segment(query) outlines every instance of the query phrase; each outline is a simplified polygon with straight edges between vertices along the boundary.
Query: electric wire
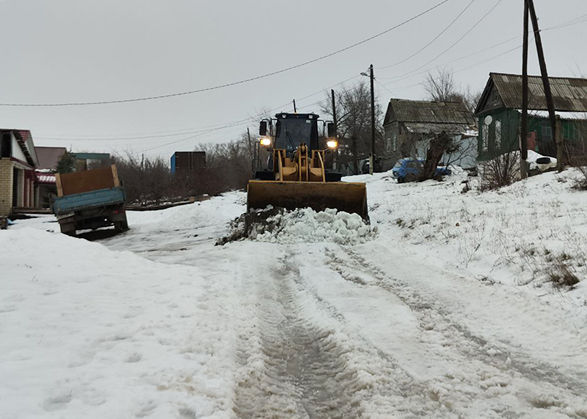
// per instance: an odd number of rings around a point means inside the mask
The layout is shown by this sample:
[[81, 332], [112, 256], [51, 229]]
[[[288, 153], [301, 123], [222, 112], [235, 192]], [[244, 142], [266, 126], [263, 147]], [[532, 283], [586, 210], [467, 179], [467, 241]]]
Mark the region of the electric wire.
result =
[[422, 12], [394, 26], [365, 39], [317, 58], [307, 61], [282, 69], [261, 75], [233, 82], [188, 91], [159, 95], [128, 99], [101, 101], [75, 102], [53, 103], [0, 103], [1, 107], [58, 107], [81, 106], [99, 105], [116, 104], [156, 100], [189, 95], [221, 89], [251, 82], [280, 74], [312, 64], [326, 59], [364, 44], [406, 25], [411, 22], [429, 13], [451, 0], [442, 0], [442, 1]]
[[498, 0], [494, 6], [464, 34], [455, 42], [442, 52], [434, 58], [421, 66], [414, 71], [417, 71], [427, 66], [432, 63], [452, 49], [457, 45], [469, 34], [483, 22], [497, 7], [504, 0]]
[[425, 45], [420, 49], [413, 54], [402, 60], [393, 64], [387, 65], [377, 69], [385, 69], [394, 67], [404, 63], [418, 55], [437, 40], [453, 26], [459, 19], [473, 4], [477, 0], [472, 0], [456, 17], [450, 24], [446, 27], [435, 37], [431, 41]]

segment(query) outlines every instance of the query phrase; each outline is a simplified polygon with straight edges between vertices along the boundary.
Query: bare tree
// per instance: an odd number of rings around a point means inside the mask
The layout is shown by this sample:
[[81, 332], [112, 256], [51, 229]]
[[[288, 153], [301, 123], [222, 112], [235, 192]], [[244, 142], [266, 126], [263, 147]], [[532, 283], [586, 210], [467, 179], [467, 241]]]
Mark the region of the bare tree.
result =
[[171, 198], [170, 177], [170, 170], [166, 161], [159, 157], [155, 158], [150, 158], [144, 155], [138, 156], [128, 152], [124, 156], [120, 155], [111, 157], [113, 161], [117, 166], [118, 174], [124, 185], [126, 192], [128, 201], [142, 204], [159, 203], [164, 199]]
[[468, 110], [473, 113], [482, 94], [482, 91], [472, 92], [470, 87], [463, 88], [455, 82], [453, 71], [446, 69], [438, 70], [436, 74], [429, 72], [425, 78], [423, 85], [429, 100], [444, 102], [460, 102], [464, 103]]
[[[338, 159], [339, 164], [348, 165], [352, 164], [354, 174], [359, 174], [359, 161], [368, 157], [371, 152], [371, 98], [370, 88], [367, 83], [362, 82], [351, 87], [344, 87], [335, 93], [338, 133], [341, 146]], [[383, 149], [383, 134], [381, 124], [383, 112], [376, 99], [375, 113], [376, 117], [376, 155], [381, 153]], [[331, 95], [328, 91], [326, 99], [321, 106], [321, 112], [333, 118]]]
[[456, 152], [459, 148], [459, 146], [455, 141], [453, 137], [443, 132], [431, 139], [426, 158], [422, 169], [421, 180], [433, 179], [437, 177], [436, 170], [442, 157], [446, 153], [451, 154]]
[[452, 71], [445, 69], [438, 70], [437, 74], [428, 73], [424, 82], [424, 88], [430, 100], [444, 102], [450, 102], [459, 101], [462, 99], [462, 95], [459, 91], [458, 87], [454, 80], [454, 76]]

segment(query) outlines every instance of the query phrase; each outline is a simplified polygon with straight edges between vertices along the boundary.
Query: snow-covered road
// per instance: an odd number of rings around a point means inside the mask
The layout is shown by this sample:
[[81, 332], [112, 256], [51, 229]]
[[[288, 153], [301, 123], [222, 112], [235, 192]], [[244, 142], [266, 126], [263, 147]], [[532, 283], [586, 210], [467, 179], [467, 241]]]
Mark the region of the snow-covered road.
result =
[[233, 193], [194, 205], [149, 213], [130, 213], [132, 230], [95, 244], [39, 230], [55, 230], [50, 218], [22, 222], [14, 230], [1, 233], [3, 279], [0, 284], [0, 412], [2, 417], [13, 418], [267, 418], [587, 418], [587, 334], [580, 307], [572, 316], [568, 306], [507, 284], [476, 280], [470, 273], [441, 260], [446, 254], [395, 239], [401, 230], [387, 214], [385, 194], [376, 191], [392, 187], [383, 177], [369, 187], [372, 218], [380, 230], [366, 244], [342, 245], [329, 242], [282, 242], [242, 241], [214, 247], [216, 240], [228, 232], [227, 222], [244, 211], [244, 193]]

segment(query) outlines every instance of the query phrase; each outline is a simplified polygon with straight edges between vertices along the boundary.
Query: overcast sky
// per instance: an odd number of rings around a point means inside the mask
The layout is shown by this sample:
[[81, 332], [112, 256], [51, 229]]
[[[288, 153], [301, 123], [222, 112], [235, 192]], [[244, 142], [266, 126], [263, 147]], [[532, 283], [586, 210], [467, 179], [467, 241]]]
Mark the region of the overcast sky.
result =
[[[310, 0], [207, 0], [0, 0], [0, 103], [53, 103], [122, 100], [195, 90], [251, 78], [309, 61], [356, 43], [388, 29], [428, 9], [443, 0]], [[422, 81], [426, 70], [439, 66], [453, 70], [458, 83], [475, 91], [484, 89], [489, 72], [521, 73], [521, 49], [502, 55], [521, 44], [523, 0], [504, 0], [457, 45], [433, 61], [472, 28], [499, 0], [475, 0], [457, 22], [429, 47], [400, 65], [384, 68], [411, 56], [442, 32], [472, 0], [451, 0], [426, 15], [391, 32], [332, 57], [278, 75], [227, 88], [166, 99], [132, 103], [73, 107], [0, 107], [0, 127], [30, 129], [38, 146], [64, 146], [80, 151], [149, 153], [167, 158], [175, 151], [196, 149], [199, 143], [231, 141], [248, 128], [257, 131], [257, 121], [239, 122], [264, 109], [292, 110], [290, 103], [295, 97], [302, 110], [320, 112], [316, 102], [325, 98], [323, 90], [358, 75], [372, 63], [375, 67], [377, 96], [383, 105], [392, 97], [425, 99]], [[542, 32], [550, 76], [579, 76], [587, 73], [587, 0], [534, 0], [543, 30], [569, 22], [573, 25]], [[535, 51], [532, 47], [530, 73], [539, 73]], [[197, 131], [231, 125], [186, 140]], [[361, 75], [345, 84], [360, 82]], [[154, 137], [122, 139], [118, 137]]]

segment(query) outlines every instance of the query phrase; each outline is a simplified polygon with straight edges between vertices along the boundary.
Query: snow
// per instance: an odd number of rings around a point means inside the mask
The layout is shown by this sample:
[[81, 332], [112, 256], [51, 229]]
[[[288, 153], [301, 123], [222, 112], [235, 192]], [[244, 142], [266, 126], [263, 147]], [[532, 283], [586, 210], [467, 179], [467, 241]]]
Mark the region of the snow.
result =
[[[332, 211], [318, 214], [307, 208], [276, 217], [277, 230], [263, 231], [252, 239], [216, 246], [218, 239], [229, 234], [229, 222], [245, 211], [245, 193], [234, 192], [199, 203], [152, 212], [128, 212], [131, 231], [95, 242], [63, 236], [51, 215], [16, 221], [8, 231], [0, 231], [0, 411], [3, 418], [309, 418], [518, 418], [547, 419], [587, 417], [587, 292], [585, 256], [587, 252], [587, 193], [571, 189], [576, 172], [546, 173], [493, 192], [476, 192], [476, 180], [458, 170], [444, 182], [397, 184], [389, 172], [344, 179], [367, 183], [371, 226], [366, 226], [358, 216]], [[552, 284], [553, 269], [567, 269], [583, 281], [570, 289]], [[473, 189], [462, 194], [465, 180]]]
[[317, 212], [309, 208], [302, 208], [282, 214], [277, 214], [267, 219], [267, 224], [277, 227], [268, 230], [265, 225], [256, 226], [256, 230], [249, 236], [253, 240], [278, 243], [325, 242], [331, 241], [338, 244], [351, 244], [364, 243], [375, 233], [362, 219], [359, 215], [339, 212], [335, 209], [328, 209], [323, 212]]

